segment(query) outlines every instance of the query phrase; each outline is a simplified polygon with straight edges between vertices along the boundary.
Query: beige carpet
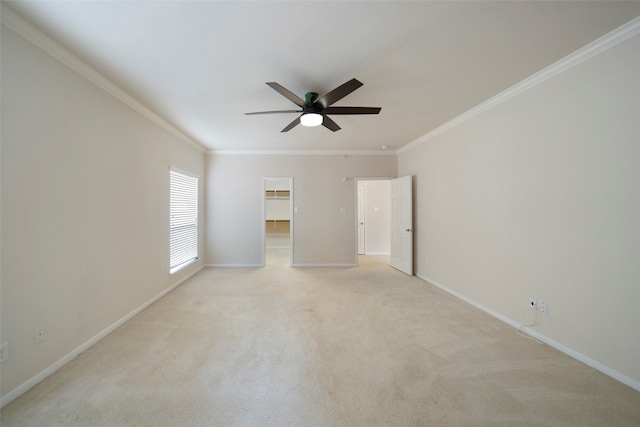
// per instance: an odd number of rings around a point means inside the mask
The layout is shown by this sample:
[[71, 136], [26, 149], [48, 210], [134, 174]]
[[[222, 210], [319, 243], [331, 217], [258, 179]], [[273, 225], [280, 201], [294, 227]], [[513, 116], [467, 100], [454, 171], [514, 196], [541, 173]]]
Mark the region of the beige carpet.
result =
[[269, 250], [268, 266], [261, 269], [206, 269], [2, 410], [1, 426], [291, 426], [640, 426], [640, 393], [544, 345], [518, 336], [514, 329], [414, 277], [408, 277], [390, 268], [383, 257], [361, 257], [360, 268], [288, 268], [288, 257]]

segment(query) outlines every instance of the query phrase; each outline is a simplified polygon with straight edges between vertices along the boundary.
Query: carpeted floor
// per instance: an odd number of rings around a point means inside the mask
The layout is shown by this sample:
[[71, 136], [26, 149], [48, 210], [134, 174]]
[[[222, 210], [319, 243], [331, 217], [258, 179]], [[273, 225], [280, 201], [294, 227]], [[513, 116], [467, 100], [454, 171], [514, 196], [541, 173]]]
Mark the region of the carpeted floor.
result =
[[205, 269], [2, 410], [1, 426], [475, 426], [640, 426], [640, 393], [552, 349], [517, 335], [514, 329], [417, 278], [392, 270], [384, 257], [360, 257], [360, 268], [289, 268], [286, 250], [269, 250], [267, 267], [258, 269]]

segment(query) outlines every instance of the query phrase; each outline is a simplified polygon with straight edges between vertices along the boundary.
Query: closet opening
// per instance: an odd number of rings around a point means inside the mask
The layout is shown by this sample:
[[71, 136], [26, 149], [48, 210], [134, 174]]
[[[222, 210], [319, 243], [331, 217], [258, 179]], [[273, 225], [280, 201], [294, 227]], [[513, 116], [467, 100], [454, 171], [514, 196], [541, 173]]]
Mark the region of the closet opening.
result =
[[293, 177], [268, 177], [262, 179], [263, 209], [263, 230], [264, 266], [290, 266], [293, 262], [292, 250], [293, 234], [292, 220], [293, 218], [292, 211]]

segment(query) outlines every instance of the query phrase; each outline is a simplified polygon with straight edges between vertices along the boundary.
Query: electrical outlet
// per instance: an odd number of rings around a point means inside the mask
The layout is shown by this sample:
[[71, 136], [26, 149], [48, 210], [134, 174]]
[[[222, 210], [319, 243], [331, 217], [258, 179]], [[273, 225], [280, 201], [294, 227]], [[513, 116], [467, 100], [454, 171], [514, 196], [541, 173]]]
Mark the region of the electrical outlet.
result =
[[7, 342], [0, 344], [0, 363], [1, 363], [8, 359], [8, 354], [9, 356], [8, 349], [8, 344]]
[[35, 329], [34, 334], [34, 342], [35, 344], [39, 344], [43, 342], [45, 338], [45, 331], [44, 327], [40, 327]]
[[546, 302], [542, 301], [541, 300], [538, 306], [539, 311], [544, 314], [548, 314], [548, 305]]
[[536, 309], [537, 305], [537, 300], [535, 298], [531, 298], [530, 297], [528, 306], [531, 308], [532, 308]]

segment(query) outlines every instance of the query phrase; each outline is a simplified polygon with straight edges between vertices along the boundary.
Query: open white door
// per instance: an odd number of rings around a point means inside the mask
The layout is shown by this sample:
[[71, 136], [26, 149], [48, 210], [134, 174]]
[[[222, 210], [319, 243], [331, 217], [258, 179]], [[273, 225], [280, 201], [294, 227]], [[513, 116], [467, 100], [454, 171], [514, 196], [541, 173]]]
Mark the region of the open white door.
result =
[[391, 180], [391, 266], [409, 275], [413, 275], [413, 242], [412, 177], [406, 176]]
[[365, 255], [365, 195], [366, 187], [363, 185], [358, 185], [357, 190], [357, 199], [358, 197], [357, 206], [358, 230], [358, 255]]

